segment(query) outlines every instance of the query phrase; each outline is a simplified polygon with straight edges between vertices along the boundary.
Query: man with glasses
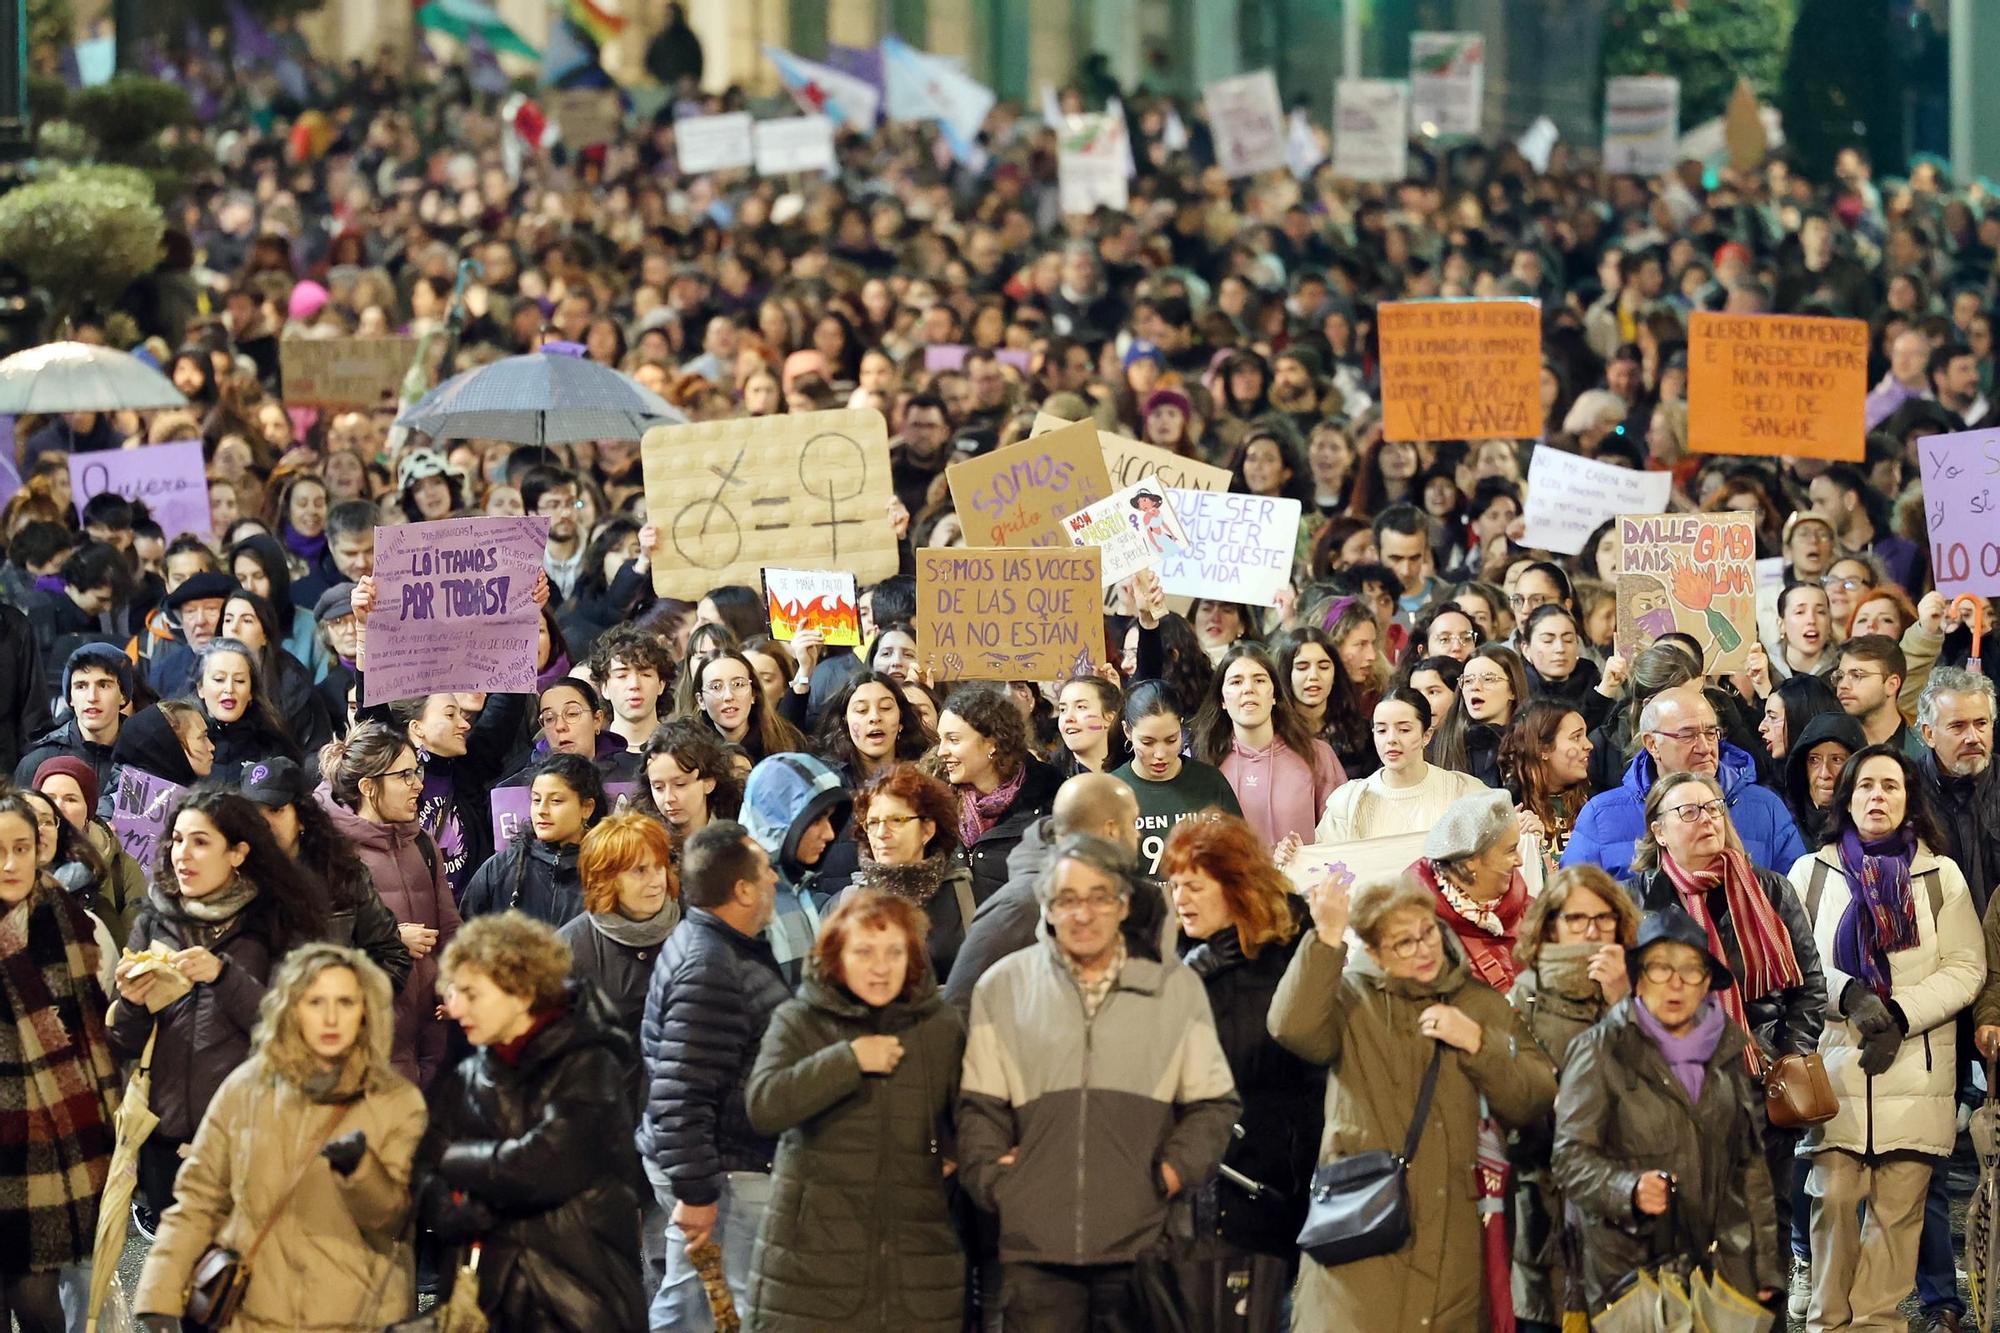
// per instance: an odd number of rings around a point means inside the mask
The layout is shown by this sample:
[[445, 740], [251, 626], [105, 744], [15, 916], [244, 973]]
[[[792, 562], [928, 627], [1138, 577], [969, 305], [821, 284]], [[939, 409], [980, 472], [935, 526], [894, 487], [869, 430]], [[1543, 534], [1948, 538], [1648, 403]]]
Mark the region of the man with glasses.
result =
[[891, 486], [905, 508], [913, 515], [925, 510], [930, 485], [951, 460], [954, 428], [945, 401], [934, 393], [920, 393], [910, 398], [904, 407], [901, 432], [891, 448]]
[[1172, 1199], [1200, 1186], [1218, 1166], [1241, 1107], [1201, 980], [1184, 967], [1131, 954], [1122, 929], [1133, 893], [1134, 862], [1125, 847], [1085, 833], [1058, 842], [1036, 889], [1045, 924], [1042, 942], [1005, 958], [982, 977], [974, 991], [958, 1113], [959, 1178], [975, 1203], [1000, 1215], [1001, 1298], [1009, 1329], [1145, 1327], [1134, 1276], [1136, 1263], [1160, 1243]]
[[1925, 748], [1920, 735], [1909, 728], [1899, 709], [1898, 698], [1908, 671], [1905, 656], [1895, 641], [1886, 635], [1861, 635], [1840, 646], [1837, 665], [1830, 677], [1843, 712], [1860, 723], [1868, 745], [1889, 744], [1913, 758], [1920, 758]]
[[555, 467], [538, 466], [529, 470], [522, 480], [521, 487], [524, 508], [529, 515], [548, 519], [550, 523], [545, 550], [544, 567], [561, 600], [571, 597], [582, 568], [584, 544], [579, 522], [579, 512], [582, 508], [577, 480], [572, 473]]
[[1755, 866], [1784, 873], [1807, 851], [1793, 817], [1780, 796], [1757, 784], [1755, 762], [1748, 753], [1724, 741], [1714, 708], [1699, 688], [1691, 684], [1661, 692], [1645, 705], [1639, 721], [1643, 750], [1629, 763], [1619, 786], [1594, 797], [1583, 806], [1561, 861], [1563, 865], [1596, 864], [1621, 880], [1629, 874], [1636, 842], [1646, 833], [1645, 802], [1657, 778], [1668, 773], [1691, 772], [1717, 780], [1742, 843]]

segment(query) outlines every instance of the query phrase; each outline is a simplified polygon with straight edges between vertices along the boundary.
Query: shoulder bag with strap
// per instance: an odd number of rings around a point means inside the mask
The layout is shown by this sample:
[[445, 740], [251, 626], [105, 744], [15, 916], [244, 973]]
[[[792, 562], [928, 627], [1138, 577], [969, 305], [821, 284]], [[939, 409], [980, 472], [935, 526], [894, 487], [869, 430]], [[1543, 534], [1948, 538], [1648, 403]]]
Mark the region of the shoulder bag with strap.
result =
[[1402, 1152], [1395, 1155], [1383, 1149], [1360, 1153], [1321, 1165], [1312, 1177], [1307, 1216], [1297, 1244], [1318, 1263], [1330, 1267], [1397, 1251], [1409, 1240], [1412, 1228], [1407, 1176], [1409, 1164], [1418, 1149], [1431, 1106], [1444, 1049], [1439, 1042], [1428, 1065]]
[[208, 1245], [191, 1271], [182, 1319], [183, 1327], [191, 1333], [219, 1333], [235, 1321], [252, 1280], [252, 1262], [279, 1216], [285, 1211], [303, 1181], [303, 1176], [355, 1104], [349, 1101], [337, 1107], [295, 1175], [243, 1254], [217, 1244]]

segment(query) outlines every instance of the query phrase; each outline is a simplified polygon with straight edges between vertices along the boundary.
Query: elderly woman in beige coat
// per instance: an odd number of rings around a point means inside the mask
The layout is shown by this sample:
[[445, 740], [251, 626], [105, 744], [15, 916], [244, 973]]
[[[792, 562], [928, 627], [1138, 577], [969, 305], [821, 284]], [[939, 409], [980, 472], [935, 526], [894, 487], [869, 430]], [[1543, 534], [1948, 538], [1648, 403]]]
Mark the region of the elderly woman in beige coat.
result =
[[[1370, 884], [1353, 892], [1326, 880], [1307, 891], [1314, 928], [1299, 946], [1271, 1004], [1268, 1021], [1273, 1038], [1299, 1057], [1329, 1067], [1321, 1163], [1373, 1150], [1402, 1151], [1432, 1052], [1444, 1048], [1430, 1115], [1409, 1168], [1412, 1236], [1395, 1252], [1330, 1268], [1303, 1257], [1296, 1295], [1294, 1328], [1354, 1328], [1358, 1312], [1370, 1312], [1367, 1326], [1439, 1333], [1471, 1333], [1488, 1328], [1489, 1289], [1496, 1281], [1503, 1300], [1507, 1273], [1486, 1271], [1474, 1178], [1482, 1100], [1498, 1123], [1514, 1130], [1540, 1120], [1554, 1104], [1556, 1073], [1522, 1018], [1500, 995], [1472, 977], [1454, 939], [1440, 927], [1432, 892], [1412, 879]], [[1350, 923], [1362, 946], [1357, 952], [1346, 939]]]
[[278, 970], [262, 1002], [250, 1057], [225, 1079], [204, 1116], [176, 1180], [176, 1204], [164, 1214], [133, 1302], [143, 1324], [156, 1333], [179, 1329], [190, 1273], [208, 1245], [221, 1245], [247, 1256], [262, 1229], [269, 1228], [251, 1260], [251, 1282], [231, 1333], [376, 1331], [413, 1313], [413, 1276], [409, 1236], [411, 1162], [427, 1121], [423, 1095], [389, 1066], [395, 1024], [387, 976], [358, 950], [317, 942], [294, 950]]

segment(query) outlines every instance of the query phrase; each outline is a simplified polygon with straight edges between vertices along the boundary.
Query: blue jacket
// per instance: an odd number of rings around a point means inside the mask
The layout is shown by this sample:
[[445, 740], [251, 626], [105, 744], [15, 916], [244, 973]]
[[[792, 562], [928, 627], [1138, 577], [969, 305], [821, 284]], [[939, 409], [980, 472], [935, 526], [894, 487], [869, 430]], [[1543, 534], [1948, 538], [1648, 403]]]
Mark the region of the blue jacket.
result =
[[[1582, 809], [1562, 858], [1562, 865], [1596, 864], [1620, 880], [1628, 876], [1635, 845], [1645, 832], [1644, 803], [1656, 777], [1652, 755], [1642, 750], [1629, 764], [1618, 787], [1593, 797]], [[1779, 795], [1756, 784], [1754, 762], [1748, 753], [1725, 741], [1721, 747], [1718, 775], [1737, 831], [1754, 866], [1784, 874], [1807, 850], [1791, 813]]]
[[843, 785], [840, 774], [813, 756], [790, 751], [771, 755], [756, 764], [745, 786], [740, 820], [769, 857], [779, 878], [775, 916], [765, 931], [788, 988], [796, 988], [802, 978], [804, 961], [818, 932], [820, 913], [828, 901], [818, 888], [818, 862], [808, 865], [797, 858], [803, 832], [823, 816], [829, 818], [837, 830], [845, 824], [853, 798]]

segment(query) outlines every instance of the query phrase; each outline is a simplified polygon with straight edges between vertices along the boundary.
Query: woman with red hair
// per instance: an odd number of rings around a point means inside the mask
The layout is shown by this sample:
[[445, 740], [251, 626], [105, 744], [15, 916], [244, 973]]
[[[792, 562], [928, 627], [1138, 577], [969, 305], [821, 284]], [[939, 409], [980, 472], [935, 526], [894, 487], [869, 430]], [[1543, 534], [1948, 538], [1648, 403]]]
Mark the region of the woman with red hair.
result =
[[745, 1089], [744, 1108], [758, 1134], [780, 1136], [771, 1178], [771, 1196], [755, 1244], [745, 1325], [760, 1330], [875, 1330], [879, 1333], [959, 1333], [966, 1263], [944, 1189], [952, 1164], [944, 1157], [965, 1043], [963, 1020], [940, 996], [925, 956], [926, 915], [907, 898], [876, 890], [850, 890], [821, 924], [798, 995], [774, 1011]]
[[584, 911], [558, 930], [573, 955], [572, 976], [595, 983], [611, 1001], [622, 1022], [636, 1042], [652, 968], [661, 946], [682, 917], [671, 837], [664, 823], [633, 810], [608, 817], [586, 833], [578, 853], [577, 865]]
[[899, 762], [880, 772], [855, 795], [852, 834], [864, 852], [848, 892], [879, 890], [907, 900], [924, 911], [929, 923], [923, 946], [933, 974], [941, 984], [947, 979], [977, 907], [971, 872], [958, 857], [958, 798], [949, 786], [910, 763]]
[[[1243, 1103], [1239, 1135], [1225, 1153], [1223, 1171], [1194, 1195], [1195, 1239], [1173, 1262], [1181, 1305], [1189, 1312], [1191, 1329], [1278, 1330], [1284, 1298], [1294, 1278], [1309, 1181], [1316, 1162], [1324, 1104], [1324, 1071], [1284, 1050], [1269, 1034], [1267, 1019], [1273, 996], [1302, 937], [1306, 911], [1257, 833], [1241, 818], [1219, 815], [1186, 819], [1174, 827], [1160, 856], [1159, 874], [1168, 881], [1180, 927], [1182, 961], [1203, 979], [1220, 1041]], [[1247, 1302], [1245, 1324], [1224, 1315], [1240, 1302]], [[1248, 1290], [1235, 1284], [1247, 1269]]]

